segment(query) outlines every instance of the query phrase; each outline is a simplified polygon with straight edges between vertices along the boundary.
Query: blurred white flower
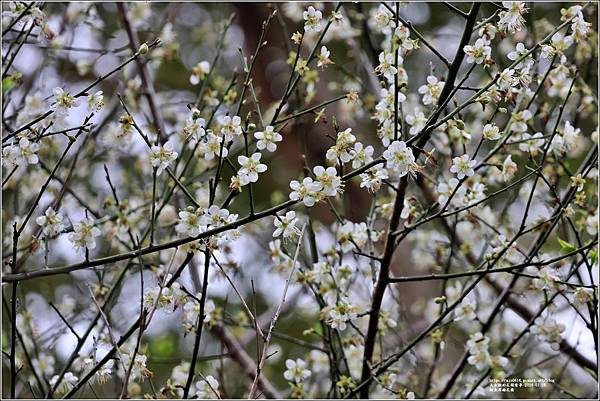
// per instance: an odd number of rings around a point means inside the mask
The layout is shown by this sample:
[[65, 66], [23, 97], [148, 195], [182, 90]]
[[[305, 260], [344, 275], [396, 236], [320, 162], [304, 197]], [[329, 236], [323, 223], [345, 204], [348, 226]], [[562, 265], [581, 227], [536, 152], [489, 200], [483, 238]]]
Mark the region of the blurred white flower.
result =
[[192, 72], [189, 80], [192, 85], [196, 85], [200, 83], [206, 76], [210, 71], [210, 63], [207, 61], [202, 61], [192, 68]]
[[[71, 371], [67, 371], [58, 385], [56, 389], [57, 393], [65, 393], [71, 390], [77, 383], [79, 379]], [[51, 387], [56, 386], [59, 379], [59, 375], [56, 375], [51, 378], [49, 383]]]
[[39, 160], [37, 153], [39, 150], [39, 143], [31, 142], [28, 138], [24, 137], [18, 141], [18, 146], [12, 145], [7, 147], [8, 157], [11, 162], [19, 166], [26, 166], [29, 164], [33, 165], [38, 164]]
[[219, 386], [219, 382], [211, 375], [209, 375], [204, 378], [196, 383], [196, 392], [195, 394], [197, 399], [217, 399], [221, 397], [218, 390]]
[[102, 234], [99, 228], [96, 227], [94, 221], [90, 218], [86, 217], [80, 221], [73, 224], [73, 232], [69, 234], [68, 238], [72, 243], [75, 249], [79, 251], [92, 250], [96, 247], [96, 242], [95, 238]]

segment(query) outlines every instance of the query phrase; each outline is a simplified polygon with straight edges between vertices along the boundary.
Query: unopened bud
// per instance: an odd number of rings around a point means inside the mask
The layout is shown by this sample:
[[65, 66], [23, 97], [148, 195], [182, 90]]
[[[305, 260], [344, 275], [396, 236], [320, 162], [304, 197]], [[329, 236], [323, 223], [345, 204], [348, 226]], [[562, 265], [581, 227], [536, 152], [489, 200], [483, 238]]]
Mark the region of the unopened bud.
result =
[[192, 110], [192, 116], [194, 120], [198, 119], [201, 115], [201, 113], [199, 109], [195, 107]]
[[148, 44], [146, 43], [142, 43], [144, 44], [141, 44], [138, 50], [138, 54], [142, 55], [147, 53], [149, 50]]
[[247, 130], [249, 133], [253, 133], [256, 129], [256, 124], [252, 123], [249, 123], [247, 129]]

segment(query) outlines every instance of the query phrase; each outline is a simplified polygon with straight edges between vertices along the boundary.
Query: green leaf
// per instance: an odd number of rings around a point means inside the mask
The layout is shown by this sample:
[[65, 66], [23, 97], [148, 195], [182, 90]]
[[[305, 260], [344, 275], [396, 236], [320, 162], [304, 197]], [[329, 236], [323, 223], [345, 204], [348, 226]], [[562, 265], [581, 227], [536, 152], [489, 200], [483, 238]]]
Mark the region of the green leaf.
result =
[[575, 251], [577, 249], [576, 246], [565, 241], [560, 238], [558, 238], [558, 241], [560, 245], [563, 252], [568, 253]]
[[17, 83], [21, 80], [22, 74], [18, 72], [16, 72], [2, 79], [2, 96], [4, 97], [7, 92], [11, 89], [15, 87]]
[[7, 92], [15, 86], [15, 83], [14, 78], [13, 80], [11, 76], [9, 76], [2, 79], [2, 96], [5, 96]]
[[597, 249], [595, 249], [589, 253], [592, 264], [596, 264], [598, 256], [598, 252]]

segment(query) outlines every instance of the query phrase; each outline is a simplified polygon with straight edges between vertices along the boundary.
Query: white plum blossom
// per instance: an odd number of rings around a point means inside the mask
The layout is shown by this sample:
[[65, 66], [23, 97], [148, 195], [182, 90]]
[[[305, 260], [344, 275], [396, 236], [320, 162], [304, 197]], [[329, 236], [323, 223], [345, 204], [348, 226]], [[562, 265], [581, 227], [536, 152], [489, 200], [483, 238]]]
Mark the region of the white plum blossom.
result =
[[525, 19], [522, 15], [527, 12], [527, 9], [524, 2], [516, 1], [503, 1], [502, 3], [503, 7], [507, 9], [506, 11], [500, 11], [499, 16], [498, 27], [503, 31], [512, 34], [522, 29], [525, 23]]
[[554, 50], [560, 54], [562, 54], [572, 45], [574, 41], [572, 37], [570, 36], [563, 36], [559, 31], [552, 36], [551, 41]]
[[468, 192], [466, 196], [466, 200], [469, 205], [474, 204], [478, 202], [483, 200], [485, 197], [486, 185], [480, 182], [475, 182], [468, 188]]
[[192, 68], [192, 72], [190, 76], [189, 80], [192, 85], [196, 85], [200, 83], [206, 76], [210, 71], [211, 67], [209, 61], [202, 61]]
[[334, 64], [332, 60], [329, 58], [330, 54], [330, 50], [325, 46], [322, 46], [319, 54], [317, 57], [317, 67], [323, 68], [328, 65], [333, 64]]
[[98, 91], [93, 94], [89, 95], [87, 101], [88, 111], [91, 112], [95, 113], [101, 110], [104, 106], [103, 95], [103, 91]]
[[526, 132], [528, 128], [527, 122], [533, 118], [532, 113], [528, 110], [523, 110], [516, 113], [513, 113], [511, 117], [511, 130], [514, 132], [520, 132], [518, 133]]
[[38, 91], [31, 94], [28, 94], [25, 98], [24, 106], [20, 111], [17, 117], [17, 124], [20, 126], [28, 122], [41, 115], [45, 112], [47, 108], [47, 104], [41, 92]]
[[56, 387], [56, 391], [61, 394], [65, 393], [69, 391], [74, 388], [78, 381], [78, 377], [68, 370], [64, 375], [59, 384], [58, 381], [60, 377], [59, 375], [55, 375], [50, 379], [49, 383], [51, 387], [55, 387], [58, 382], [58, 387]]
[[328, 372], [329, 368], [329, 357], [324, 351], [316, 350], [311, 350], [310, 354], [309, 363], [312, 369], [312, 371], [318, 374], [320, 373], [324, 373]]
[[541, 46], [540, 57], [544, 59], [551, 59], [556, 53], [556, 52], [553, 46], [548, 44], [545, 44]]
[[168, 168], [173, 161], [177, 159], [178, 153], [173, 150], [173, 142], [168, 141], [162, 146], [156, 145], [152, 145], [151, 150], [150, 160], [153, 167], [157, 168], [156, 175], [160, 175], [164, 170]]
[[42, 227], [43, 234], [47, 237], [52, 237], [59, 234], [64, 230], [63, 217], [62, 213], [55, 211], [52, 207], [48, 207], [43, 215], [36, 218], [36, 223]]
[[322, 29], [322, 11], [316, 10], [313, 6], [309, 6], [307, 10], [303, 12], [303, 18], [305, 22], [304, 27], [305, 32], [320, 32]]
[[470, 320], [476, 320], [477, 316], [475, 311], [477, 307], [475, 300], [467, 297], [465, 297], [457, 307], [455, 313], [455, 320], [459, 320], [463, 318]]
[[[379, 65], [375, 68], [375, 72], [379, 75], [384, 75], [385, 79], [389, 82], [394, 82], [394, 77], [398, 72], [397, 66], [395, 64], [395, 54], [391, 53], [381, 52], [379, 55]], [[401, 64], [401, 59], [399, 56], [399, 64]]]
[[347, 327], [347, 322], [351, 321], [357, 318], [358, 312], [358, 308], [345, 298], [340, 298], [333, 307], [330, 306], [323, 309], [322, 313], [325, 317], [325, 323], [331, 327], [340, 331], [344, 331]]
[[541, 316], [535, 319], [534, 324], [531, 328], [531, 333], [535, 335], [539, 340], [548, 342], [553, 350], [557, 351], [560, 347], [560, 343], [562, 340], [562, 335], [566, 328], [565, 324], [559, 323], [555, 320], [551, 318], [545, 318]]
[[301, 183], [295, 180], [291, 181], [289, 185], [292, 190], [289, 195], [289, 199], [296, 201], [302, 201], [306, 207], [311, 207], [322, 198], [320, 192], [323, 188], [323, 185], [319, 182], [314, 180], [310, 177], [305, 177]]
[[424, 105], [430, 105], [436, 103], [438, 100], [445, 83], [443, 81], [439, 81], [438, 78], [430, 74], [427, 78], [427, 84], [423, 85], [418, 88], [418, 93], [423, 95], [422, 101]]
[[63, 117], [67, 115], [71, 109], [79, 106], [80, 100], [72, 95], [70, 93], [59, 87], [56, 87], [53, 92], [54, 92], [54, 103], [50, 106], [55, 112], [58, 116]]
[[96, 247], [96, 237], [98, 237], [102, 234], [99, 228], [96, 227], [94, 222], [91, 218], [87, 217], [73, 224], [73, 232], [69, 234], [68, 238], [72, 243], [75, 249], [79, 251], [92, 250]]
[[352, 151], [352, 168], [356, 169], [373, 161], [373, 157], [374, 149], [372, 146], [368, 146], [364, 147], [362, 143], [358, 142], [354, 144], [354, 148]]
[[353, 222], [347, 222], [341, 226], [337, 231], [336, 236], [337, 241], [341, 246], [342, 252], [346, 253], [350, 251], [354, 248], [354, 244], [352, 243], [353, 237], [352, 235], [354, 230], [354, 226], [355, 226]]
[[242, 134], [241, 122], [241, 118], [238, 116], [229, 117], [231, 116], [223, 116], [220, 121], [221, 127], [221, 133], [226, 141], [231, 141], [236, 137]]
[[200, 225], [207, 226], [215, 227], [219, 227], [225, 225], [229, 223], [233, 220], [237, 219], [237, 214], [230, 214], [229, 210], [223, 209], [216, 205], [212, 205], [206, 210], [204, 212], [200, 218]]
[[223, 137], [215, 135], [211, 130], [206, 131], [205, 141], [200, 142], [199, 149], [201, 154], [203, 154], [204, 159], [208, 161], [212, 160], [220, 155], [222, 158], [227, 157], [228, 154], [228, 150], [226, 146], [223, 146], [222, 141]]
[[515, 70], [507, 68], [502, 71], [499, 75], [497, 80], [497, 84], [499, 89], [504, 91], [508, 90], [514, 86], [518, 85], [518, 80], [515, 76]]
[[410, 114], [406, 116], [406, 121], [411, 127], [409, 130], [409, 135], [413, 136], [419, 133], [426, 126], [427, 122], [427, 118], [422, 111], [419, 111], [414, 114]]
[[469, 364], [474, 365], [478, 369], [484, 369], [491, 365], [491, 357], [488, 349], [490, 340], [489, 337], [485, 336], [480, 332], [476, 332], [470, 336], [470, 338], [467, 342], [466, 347], [470, 355], [467, 360]]
[[457, 177], [459, 180], [464, 178], [465, 176], [470, 177], [474, 175], [474, 171], [473, 167], [477, 164], [475, 160], [471, 160], [468, 154], [466, 154], [459, 157], [453, 157], [453, 164], [450, 169], [450, 172], [457, 174]]
[[[183, 310], [182, 319], [185, 330], [189, 332], [195, 330], [200, 312], [200, 304], [194, 299], [187, 298], [191, 299], [183, 305]], [[217, 310], [216, 306], [213, 300], [207, 298], [205, 305], [204, 311], [205, 315], [203, 323], [209, 323], [215, 318], [215, 314]], [[199, 299], [202, 295], [198, 293], [195, 298]]]
[[[119, 356], [121, 361], [124, 366], [132, 366], [130, 376], [132, 380], [140, 380], [147, 377], [151, 374], [147, 367], [147, 356], [141, 353], [134, 353], [133, 346], [131, 343], [125, 345], [120, 352]], [[121, 377], [124, 377], [126, 373], [120, 370], [116, 373]]]
[[323, 193], [327, 196], [335, 196], [342, 190], [342, 185], [341, 178], [337, 174], [337, 170], [333, 167], [324, 168], [323, 166], [314, 166], [313, 171], [317, 181], [321, 184]]
[[387, 160], [387, 168], [391, 170], [396, 171], [399, 175], [401, 177], [405, 175], [412, 170], [415, 159], [411, 149], [406, 144], [404, 141], [393, 141], [390, 145], [383, 153], [383, 157]]
[[396, 28], [396, 23], [395, 19], [393, 15], [384, 5], [380, 5], [377, 9], [373, 8], [374, 15], [369, 19], [369, 23], [373, 25], [376, 29], [382, 33], [387, 35], [392, 32], [392, 28]]
[[538, 132], [531, 136], [529, 133], [523, 133], [521, 139], [522, 142], [518, 145], [519, 150], [530, 153], [534, 156], [537, 154], [541, 146], [543, 146], [544, 142], [543, 136], [544, 136], [542, 132]]
[[553, 152], [557, 155], [562, 155], [571, 151], [575, 145], [580, 133], [580, 128], [574, 128], [569, 121], [566, 121], [564, 128], [560, 134], [556, 134], [553, 138], [551, 144], [551, 148]]
[[53, 374], [55, 370], [54, 371], [55, 360], [54, 356], [44, 353], [40, 353], [38, 358], [33, 359], [32, 362], [33, 367], [39, 372], [43, 373], [44, 375], [49, 376]]
[[459, 207], [464, 205], [464, 199], [466, 195], [466, 188], [462, 184], [459, 188], [460, 181], [456, 178], [451, 178], [447, 183], [443, 182], [439, 183], [436, 189], [438, 194], [438, 201], [439, 205], [443, 207], [449, 201], [450, 197], [454, 194], [452, 198], [451, 204]]
[[532, 287], [538, 290], [551, 290], [555, 289], [559, 287], [559, 282], [561, 278], [557, 273], [556, 269], [547, 266], [540, 270], [538, 278], [532, 279]]
[[585, 305], [585, 304], [593, 301], [594, 297], [593, 292], [595, 290], [587, 288], [580, 287], [578, 288], [577, 288], [572, 296], [572, 301], [574, 305], [579, 306]]
[[239, 175], [241, 185], [248, 185], [250, 182], [254, 183], [258, 181], [258, 174], [266, 171], [268, 167], [264, 164], [260, 163], [261, 154], [257, 152], [248, 157], [242, 155], [238, 156], [238, 162], [242, 168], [238, 172], [238, 177]]
[[182, 130], [185, 136], [186, 140], [190, 141], [190, 145], [194, 146], [199, 142], [201, 138], [205, 136], [206, 132], [206, 121], [202, 118], [196, 118], [192, 116], [187, 119], [185, 124]]
[[219, 388], [219, 383], [212, 375], [208, 375], [199, 381], [195, 383], [196, 391], [195, 395], [197, 399], [215, 399], [221, 398], [218, 388]]
[[360, 174], [361, 181], [360, 186], [362, 188], [366, 188], [371, 192], [375, 192], [379, 190], [384, 180], [388, 179], [389, 177], [387, 170], [383, 166], [382, 164], [379, 164], [369, 169], [364, 173]]
[[570, 122], [571, 121], [566, 121], [565, 124], [562, 134], [563, 138], [568, 149], [569, 149], [574, 146], [576, 142], [581, 130], [578, 128], [573, 127]]
[[500, 130], [499, 127], [492, 123], [493, 124], [486, 124], [483, 129], [483, 135], [485, 139], [489, 140], [494, 141], [500, 138], [501, 136]]
[[514, 176], [518, 169], [517, 164], [513, 161], [512, 160], [512, 155], [508, 155], [502, 165], [502, 171], [501, 173], [503, 181], [506, 182], [510, 181]]
[[259, 131], [254, 133], [254, 137], [258, 140], [257, 143], [257, 147], [260, 151], [266, 149], [270, 152], [275, 152], [277, 148], [276, 143], [282, 141], [283, 138], [281, 134], [275, 131], [273, 126], [269, 125], [265, 127], [265, 131]]
[[187, 209], [179, 212], [179, 218], [178, 223], [175, 227], [175, 231], [180, 234], [186, 236], [194, 237], [200, 234], [200, 217], [202, 216], [203, 212], [201, 208], [195, 209], [192, 207], [188, 207]]
[[343, 164], [349, 162], [353, 157], [353, 151], [352, 147], [356, 141], [356, 137], [352, 133], [352, 128], [348, 128], [342, 132], [338, 132], [335, 145], [331, 147], [327, 150], [326, 157], [329, 160], [336, 161], [336, 165], [339, 158]]
[[[3, 248], [7, 252], [3, 274], [8, 282], [77, 270], [76, 276], [19, 286], [14, 328], [22, 334], [15, 357], [20, 395], [54, 392], [57, 398], [69, 393], [163, 398], [214, 399], [244, 395], [255, 378], [259, 386], [251, 397], [337, 398], [413, 399], [416, 395], [491, 398], [497, 382], [524, 374], [547, 376], [563, 371], [564, 393], [591, 394], [592, 380], [573, 380], [578, 369], [562, 369], [568, 359], [584, 368], [596, 324], [598, 249], [597, 90], [597, 29], [595, 4], [541, 5], [502, 0], [467, 14], [467, 4], [426, 6], [409, 2], [369, 4], [285, 3], [258, 26], [260, 58], [240, 51], [245, 45], [236, 21], [204, 21], [209, 14], [191, 6], [176, 10], [146, 2], [127, 4], [126, 15], [144, 43], [129, 51], [110, 39], [109, 21], [124, 11], [83, 2], [60, 8], [25, 1], [3, 4], [3, 24], [10, 27], [4, 87], [2, 166], [4, 175]], [[255, 338], [254, 315], [244, 302], [259, 272], [263, 277], [255, 295], [263, 312], [272, 306], [289, 308], [279, 328], [293, 336], [268, 343], [261, 373], [240, 365], [222, 372], [215, 355], [240, 342], [235, 359], [245, 364], [249, 338]], [[78, 332], [97, 311], [95, 300], [113, 309], [89, 329], [84, 346], [67, 367], [56, 336], [74, 337], [63, 323], [70, 321]], [[135, 72], [139, 61], [154, 71], [148, 82]], [[60, 316], [48, 316], [56, 329], [40, 318], [50, 304]], [[447, 383], [457, 362], [462, 372], [451, 389]], [[190, 345], [201, 340], [201, 353], [189, 357]], [[282, 33], [283, 44], [276, 43], [266, 29]], [[291, 285], [282, 302], [278, 282]], [[540, 395], [563, 394], [557, 387]], [[465, 22], [473, 28], [460, 37]], [[146, 131], [138, 137], [137, 119]], [[149, 340], [159, 334], [159, 349]], [[445, 62], [457, 52], [457, 63]], [[233, 379], [220, 386], [220, 376]]]
[[401, 23], [394, 31], [393, 38], [394, 45], [398, 47], [402, 50], [403, 54], [405, 54], [409, 52], [415, 48], [415, 44], [410, 38], [410, 29], [406, 26]]
[[307, 379], [311, 376], [311, 371], [307, 369], [307, 362], [299, 358], [295, 360], [287, 359], [285, 363], [286, 369], [283, 375], [286, 380], [297, 383], [301, 383]]
[[468, 45], [464, 46], [463, 50], [467, 56], [467, 63], [473, 63], [480, 64], [484, 63], [490, 59], [491, 53], [491, 47], [487, 45], [486, 41], [480, 38], [476, 40], [475, 45]]
[[297, 221], [298, 223], [298, 218], [296, 218], [296, 213], [293, 211], [288, 211], [284, 216], [280, 216], [276, 215], [274, 219], [274, 224], [276, 229], [273, 233], [273, 237], [278, 237], [283, 234], [283, 238], [293, 238], [300, 234], [300, 230], [296, 226]]
[[[522, 60], [516, 64], [514, 68], [516, 70], [521, 70], [523, 69], [528, 70], [531, 66], [533, 64], [533, 60], [529, 57], [526, 56], [528, 50], [523, 43], [519, 42], [516, 46], [514, 50], [508, 53], [507, 57], [512, 61]], [[523, 59], [521, 58], [526, 57]]]
[[587, 40], [592, 24], [585, 21], [583, 17], [583, 13], [579, 12], [577, 17], [573, 19], [571, 26], [572, 33], [572, 37], [575, 42], [580, 43]]
[[26, 166], [29, 164], [33, 165], [38, 164], [39, 160], [37, 153], [39, 150], [39, 143], [31, 142], [28, 138], [24, 137], [19, 140], [18, 146], [12, 146], [8, 147], [8, 156], [13, 163], [19, 166]]

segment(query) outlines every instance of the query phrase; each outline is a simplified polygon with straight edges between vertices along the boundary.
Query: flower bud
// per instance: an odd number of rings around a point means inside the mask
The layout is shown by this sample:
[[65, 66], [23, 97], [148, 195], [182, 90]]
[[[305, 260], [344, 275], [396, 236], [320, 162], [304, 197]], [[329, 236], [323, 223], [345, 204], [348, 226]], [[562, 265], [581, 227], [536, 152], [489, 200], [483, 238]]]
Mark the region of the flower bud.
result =
[[201, 115], [201, 113], [199, 109], [195, 107], [193, 108], [192, 109], [192, 117], [194, 120], [198, 119]]
[[439, 296], [441, 297], [436, 297], [434, 300], [435, 303], [438, 304], [444, 304], [446, 301], [446, 297], [444, 296]]
[[149, 50], [148, 44], [146, 43], [142, 43], [144, 44], [141, 44], [138, 50], [138, 54], [142, 55], [146, 54]]

